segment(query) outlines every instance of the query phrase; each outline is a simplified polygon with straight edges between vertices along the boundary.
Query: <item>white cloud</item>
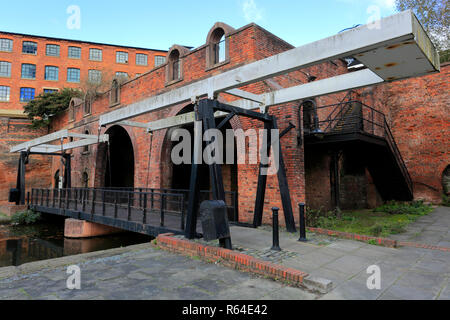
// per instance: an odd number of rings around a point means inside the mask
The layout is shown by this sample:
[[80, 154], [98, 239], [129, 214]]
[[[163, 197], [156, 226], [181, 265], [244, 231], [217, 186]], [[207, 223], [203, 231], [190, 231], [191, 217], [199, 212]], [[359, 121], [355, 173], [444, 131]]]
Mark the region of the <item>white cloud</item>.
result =
[[383, 8], [390, 9], [395, 9], [395, 0], [374, 0], [375, 4], [378, 5]]
[[255, 0], [244, 0], [242, 4], [242, 9], [244, 17], [247, 22], [255, 22], [259, 21], [263, 19], [263, 9], [259, 8], [256, 3]]

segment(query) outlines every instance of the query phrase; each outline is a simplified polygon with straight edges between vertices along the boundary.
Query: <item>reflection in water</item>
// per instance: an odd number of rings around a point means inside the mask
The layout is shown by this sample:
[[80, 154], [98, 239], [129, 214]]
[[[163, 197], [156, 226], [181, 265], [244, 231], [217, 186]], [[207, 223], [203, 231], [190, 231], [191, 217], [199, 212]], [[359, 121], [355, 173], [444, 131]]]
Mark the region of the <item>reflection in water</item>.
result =
[[16, 266], [35, 261], [51, 259], [66, 256], [91, 252], [149, 242], [151, 238], [143, 235], [131, 233], [123, 233], [109, 236], [87, 239], [65, 239], [63, 234], [64, 232], [64, 222], [59, 221], [58, 223], [52, 222], [47, 222], [42, 224], [30, 226], [4, 226], [0, 225], [0, 267], [12, 266]]

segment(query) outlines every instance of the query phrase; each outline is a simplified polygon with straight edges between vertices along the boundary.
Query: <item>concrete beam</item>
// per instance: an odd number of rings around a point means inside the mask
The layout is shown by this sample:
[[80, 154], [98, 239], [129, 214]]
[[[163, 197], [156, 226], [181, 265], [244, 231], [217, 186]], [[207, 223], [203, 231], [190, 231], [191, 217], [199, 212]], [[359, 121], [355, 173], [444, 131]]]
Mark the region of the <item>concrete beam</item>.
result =
[[69, 133], [68, 130], [62, 130], [45, 136], [34, 139], [24, 143], [18, 145], [11, 148], [10, 151], [12, 153], [23, 151], [27, 151], [33, 147], [37, 146], [65, 138], [67, 138]]
[[[317, 81], [276, 91], [256, 96], [258, 100], [265, 101], [264, 105], [268, 107], [272, 106], [324, 95], [376, 84], [383, 82], [381, 78], [367, 68], [359, 71]], [[192, 112], [187, 114], [163, 119], [148, 123], [147, 125], [150, 131], [154, 131], [193, 123], [195, 118], [195, 113]], [[259, 109], [261, 104], [248, 100], [237, 100], [226, 104], [249, 110]], [[216, 118], [223, 117], [227, 115], [221, 112], [215, 112]]]
[[[205, 96], [212, 97], [219, 93], [224, 92], [250, 84], [331, 60], [352, 56], [356, 57], [385, 81], [391, 81], [439, 71], [439, 57], [428, 36], [424, 33], [412, 11], [406, 11], [380, 20], [377, 26], [370, 25], [358, 27], [325, 39], [308, 44], [253, 63], [219, 74], [207, 79], [199, 81], [141, 101], [100, 116], [99, 125], [105, 125], [125, 120], [153, 111], [178, 104], [191, 102], [192, 97], [200, 98]], [[407, 51], [403, 47], [409, 47]]]

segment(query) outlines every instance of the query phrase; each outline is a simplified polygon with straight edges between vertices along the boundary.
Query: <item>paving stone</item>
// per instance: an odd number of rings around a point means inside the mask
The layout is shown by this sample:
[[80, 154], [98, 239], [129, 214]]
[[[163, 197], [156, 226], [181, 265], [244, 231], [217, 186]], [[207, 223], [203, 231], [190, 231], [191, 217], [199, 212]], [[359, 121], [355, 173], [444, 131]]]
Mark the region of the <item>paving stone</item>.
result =
[[436, 298], [436, 294], [429, 290], [422, 290], [417, 288], [407, 287], [397, 284], [392, 286], [383, 293], [379, 298], [381, 300], [431, 300]]
[[372, 265], [371, 260], [357, 256], [350, 255], [346, 255], [325, 265], [327, 269], [335, 270], [343, 273], [347, 275], [358, 274], [361, 270], [365, 270]]

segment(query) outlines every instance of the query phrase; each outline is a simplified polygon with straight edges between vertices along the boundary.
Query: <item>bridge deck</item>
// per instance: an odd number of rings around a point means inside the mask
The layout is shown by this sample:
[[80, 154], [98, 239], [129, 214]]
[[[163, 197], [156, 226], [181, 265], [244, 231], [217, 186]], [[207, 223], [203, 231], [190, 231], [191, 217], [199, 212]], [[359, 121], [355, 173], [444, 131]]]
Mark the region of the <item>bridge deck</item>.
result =
[[[185, 196], [181, 194], [150, 192], [118, 191], [90, 189], [62, 189], [58, 190], [38, 189], [33, 189], [31, 197], [28, 201], [30, 208], [40, 212], [58, 215], [101, 224], [125, 230], [144, 234], [156, 237], [158, 235], [164, 233], [184, 234], [185, 222]], [[197, 225], [197, 232], [202, 233], [200, 221]]]

